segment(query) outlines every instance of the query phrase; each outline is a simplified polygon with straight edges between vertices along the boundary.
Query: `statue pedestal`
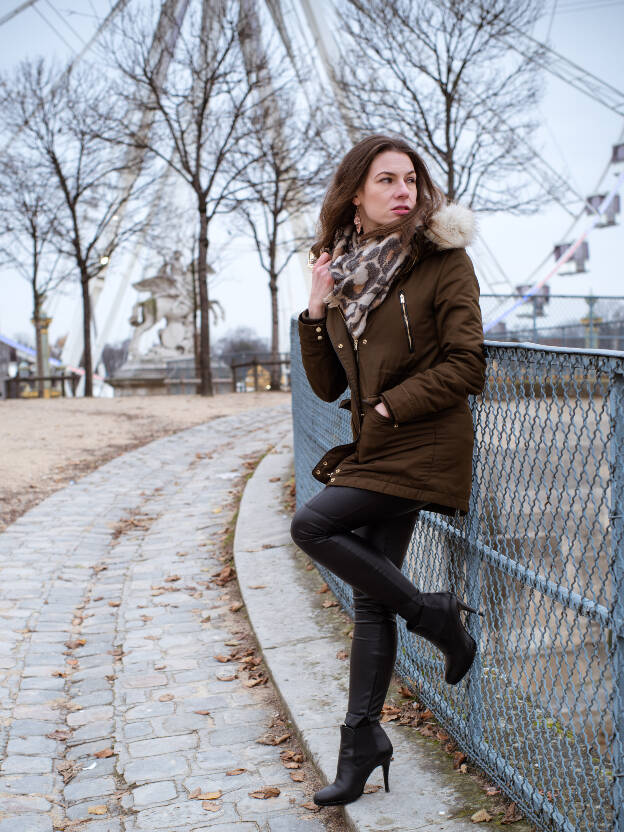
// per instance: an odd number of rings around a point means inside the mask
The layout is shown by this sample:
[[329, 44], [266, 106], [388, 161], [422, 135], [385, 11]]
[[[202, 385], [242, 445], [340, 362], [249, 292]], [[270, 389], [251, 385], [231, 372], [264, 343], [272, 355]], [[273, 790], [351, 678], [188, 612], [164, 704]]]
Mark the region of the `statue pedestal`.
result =
[[115, 396], [132, 396], [165, 395], [169, 392], [166, 382], [167, 378], [167, 370], [165, 361], [130, 360], [121, 367], [115, 376], [107, 379], [108, 383], [114, 388]]
[[[178, 395], [193, 395], [197, 393], [200, 381], [195, 372], [194, 356], [183, 355], [174, 357], [154, 357], [150, 360], [132, 358], [124, 364], [114, 377], [108, 378], [107, 382], [113, 387], [115, 396]], [[216, 361], [211, 363], [213, 382], [213, 390], [215, 394], [232, 392], [232, 372], [228, 365]]]

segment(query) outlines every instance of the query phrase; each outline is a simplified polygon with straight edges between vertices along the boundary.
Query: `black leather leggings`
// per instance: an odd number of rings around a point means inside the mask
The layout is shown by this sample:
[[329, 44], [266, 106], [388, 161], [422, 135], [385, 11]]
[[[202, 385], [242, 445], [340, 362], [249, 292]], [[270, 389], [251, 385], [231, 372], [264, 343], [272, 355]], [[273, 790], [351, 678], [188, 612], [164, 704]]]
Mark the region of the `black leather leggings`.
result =
[[418, 610], [418, 590], [402, 573], [401, 568], [419, 511], [427, 503], [354, 487], [327, 486], [295, 512], [290, 529], [293, 541], [313, 559], [333, 572], [353, 587], [355, 619], [351, 652], [348, 709], [345, 721], [351, 728], [367, 721], [379, 719], [393, 672], [397, 647], [396, 613], [409, 620]]

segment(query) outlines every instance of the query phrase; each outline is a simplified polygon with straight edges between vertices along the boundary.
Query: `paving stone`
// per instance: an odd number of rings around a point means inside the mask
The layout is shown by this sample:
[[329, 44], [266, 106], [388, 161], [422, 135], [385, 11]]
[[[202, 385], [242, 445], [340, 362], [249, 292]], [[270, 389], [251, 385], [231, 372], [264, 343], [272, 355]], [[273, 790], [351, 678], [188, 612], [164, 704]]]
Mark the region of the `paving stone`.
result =
[[99, 777], [95, 779], [87, 779], [77, 782], [73, 780], [66, 785], [64, 791], [65, 798], [70, 802], [77, 802], [89, 798], [111, 794], [116, 790], [115, 780], [111, 777]]
[[57, 741], [40, 736], [31, 736], [24, 738], [19, 737], [10, 739], [7, 746], [7, 754], [24, 755], [35, 755], [54, 754], [57, 748]]
[[55, 724], [48, 721], [35, 720], [31, 719], [13, 720], [10, 726], [10, 735], [14, 737], [44, 736], [58, 728], [66, 727], [57, 711], [57, 721]]
[[52, 767], [52, 762], [49, 757], [33, 756], [12, 755], [5, 758], [1, 766], [2, 774], [18, 773], [29, 774], [44, 774], [50, 772]]
[[31, 812], [33, 813], [40, 812], [46, 812], [50, 810], [51, 806], [48, 800], [40, 797], [28, 795], [29, 796], [20, 796], [0, 797], [0, 814], [19, 814]]
[[101, 722], [96, 722], [83, 726], [72, 733], [71, 739], [69, 739], [67, 744], [70, 746], [78, 745], [90, 740], [103, 739], [113, 736], [114, 730], [112, 721], [105, 721]]
[[98, 707], [93, 707], [69, 713], [66, 718], [67, 724], [73, 727], [77, 727], [102, 721], [111, 719], [113, 715], [113, 708], [110, 706], [102, 706]]
[[0, 832], [31, 832], [53, 832], [52, 819], [47, 815], [30, 813], [21, 815], [17, 818], [6, 818], [0, 821]]
[[[136, 818], [137, 829], [149, 831], [155, 830], [165, 830], [178, 829], [181, 824], [200, 824], [207, 825], [206, 817], [208, 813], [202, 806], [202, 801], [185, 799], [185, 801], [154, 808], [139, 811]], [[218, 811], [210, 813], [211, 819], [216, 822], [235, 824], [239, 819], [235, 807], [230, 803], [216, 802], [221, 807]]]
[[324, 832], [325, 826], [321, 821], [316, 818], [308, 816], [304, 816], [300, 818], [294, 816], [290, 813], [288, 814], [282, 814], [269, 818], [267, 828], [267, 832]]
[[141, 740], [129, 743], [128, 748], [130, 755], [136, 758], [158, 755], [196, 748], [198, 744], [198, 738], [196, 734], [182, 734], [169, 737]]
[[131, 784], [135, 783], [139, 784], [186, 775], [190, 769], [189, 761], [180, 755], [172, 756], [167, 755], [160, 757], [151, 757], [127, 762], [123, 767], [123, 773], [127, 783]]
[[3, 791], [15, 794], [23, 794], [27, 795], [36, 794], [46, 794], [52, 792], [54, 788], [54, 777], [51, 775], [31, 775], [19, 776], [13, 775], [11, 776], [3, 776], [1, 786]]
[[149, 784], [134, 789], [132, 794], [134, 807], [138, 809], [155, 804], [165, 802], [175, 798], [177, 795], [175, 784], [171, 781], [161, 781], [161, 782]]

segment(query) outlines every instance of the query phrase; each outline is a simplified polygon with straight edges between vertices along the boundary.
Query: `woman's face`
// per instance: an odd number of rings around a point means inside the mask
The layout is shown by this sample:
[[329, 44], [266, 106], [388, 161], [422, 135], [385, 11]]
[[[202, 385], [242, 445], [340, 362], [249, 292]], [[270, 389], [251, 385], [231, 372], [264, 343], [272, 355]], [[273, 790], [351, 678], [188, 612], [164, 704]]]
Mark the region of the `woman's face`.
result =
[[392, 222], [408, 213], [415, 206], [417, 193], [416, 184], [416, 176], [412, 161], [408, 155], [394, 150], [388, 150], [379, 154], [373, 159], [363, 185], [356, 193], [352, 202], [358, 206], [364, 234], [365, 233]]

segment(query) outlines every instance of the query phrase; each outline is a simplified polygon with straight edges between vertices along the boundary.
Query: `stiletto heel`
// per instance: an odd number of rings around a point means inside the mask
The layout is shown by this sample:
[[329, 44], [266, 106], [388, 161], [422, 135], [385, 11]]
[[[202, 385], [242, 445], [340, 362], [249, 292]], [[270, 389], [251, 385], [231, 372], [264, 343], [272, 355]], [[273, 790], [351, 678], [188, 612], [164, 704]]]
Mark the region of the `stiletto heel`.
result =
[[382, 763], [385, 791], [389, 793], [389, 785], [388, 780], [389, 774], [390, 758]]
[[479, 614], [483, 617], [484, 613], [481, 611], [473, 608], [469, 606], [459, 599], [457, 599], [457, 603], [459, 608], [468, 612]]

